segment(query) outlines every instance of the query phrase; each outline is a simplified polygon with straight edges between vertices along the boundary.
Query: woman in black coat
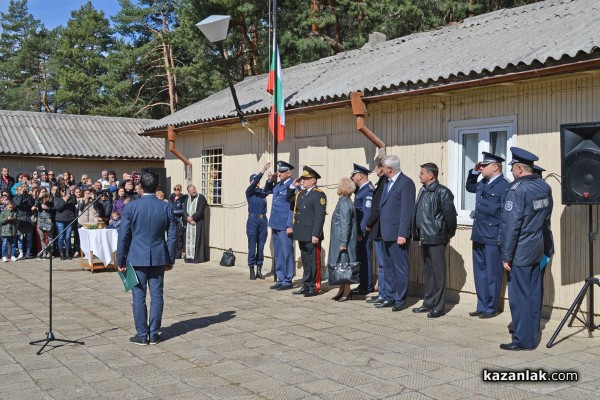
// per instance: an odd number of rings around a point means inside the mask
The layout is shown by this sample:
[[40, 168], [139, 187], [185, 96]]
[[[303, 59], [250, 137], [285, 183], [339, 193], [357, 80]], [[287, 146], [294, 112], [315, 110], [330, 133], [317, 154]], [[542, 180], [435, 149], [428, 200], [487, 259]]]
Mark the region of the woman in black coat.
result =
[[77, 215], [76, 208], [76, 200], [74, 195], [72, 195], [70, 189], [61, 187], [54, 198], [54, 207], [56, 212], [55, 217], [55, 224], [58, 237], [57, 244], [61, 259], [64, 260], [71, 257], [71, 234], [73, 226], [71, 223], [75, 220]]

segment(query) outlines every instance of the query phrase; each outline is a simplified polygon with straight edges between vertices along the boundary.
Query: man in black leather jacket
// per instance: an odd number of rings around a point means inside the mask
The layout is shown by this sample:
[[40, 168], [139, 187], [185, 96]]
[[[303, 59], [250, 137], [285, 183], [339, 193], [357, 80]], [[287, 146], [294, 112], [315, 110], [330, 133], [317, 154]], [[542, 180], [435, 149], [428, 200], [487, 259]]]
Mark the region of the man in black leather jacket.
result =
[[457, 226], [457, 213], [453, 202], [454, 196], [448, 188], [440, 184], [437, 179], [439, 170], [436, 164], [432, 163], [421, 164], [420, 180], [423, 185], [419, 192], [414, 210], [412, 229], [413, 240], [419, 241], [425, 287], [424, 299], [421, 306], [413, 309], [414, 313], [427, 313], [428, 318], [437, 318], [443, 316], [445, 312], [446, 270], [445, 249], [449, 241], [455, 234]]

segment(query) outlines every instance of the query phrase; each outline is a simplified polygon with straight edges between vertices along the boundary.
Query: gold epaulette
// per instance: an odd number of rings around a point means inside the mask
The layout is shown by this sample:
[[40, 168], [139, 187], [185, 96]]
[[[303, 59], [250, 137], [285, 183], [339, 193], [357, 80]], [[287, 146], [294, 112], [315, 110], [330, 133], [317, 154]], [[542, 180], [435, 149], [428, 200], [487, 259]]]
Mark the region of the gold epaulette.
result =
[[322, 189], [321, 191], [321, 189], [317, 187], [317, 188], [314, 189], [314, 191], [324, 193]]

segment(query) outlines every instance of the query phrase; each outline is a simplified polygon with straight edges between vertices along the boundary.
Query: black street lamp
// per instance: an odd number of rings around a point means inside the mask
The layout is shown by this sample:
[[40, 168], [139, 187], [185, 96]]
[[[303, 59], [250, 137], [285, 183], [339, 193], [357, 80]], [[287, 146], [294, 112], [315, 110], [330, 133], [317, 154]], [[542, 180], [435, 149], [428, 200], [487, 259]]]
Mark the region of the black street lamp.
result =
[[246, 122], [240, 106], [234, 86], [233, 81], [228, 68], [226, 56], [225, 55], [224, 42], [227, 37], [229, 22], [231, 18], [230, 16], [216, 15], [212, 15], [199, 22], [196, 25], [210, 42], [214, 43], [217, 47], [221, 55], [224, 69], [234, 101], [236, 110], [241, 124], [245, 126]]

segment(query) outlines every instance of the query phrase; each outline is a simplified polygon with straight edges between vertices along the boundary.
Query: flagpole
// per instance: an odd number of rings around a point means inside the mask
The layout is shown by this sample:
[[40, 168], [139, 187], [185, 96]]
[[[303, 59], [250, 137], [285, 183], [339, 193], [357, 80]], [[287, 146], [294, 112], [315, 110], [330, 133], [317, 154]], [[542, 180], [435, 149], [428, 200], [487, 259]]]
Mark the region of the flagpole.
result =
[[278, 104], [279, 104], [277, 96], [278, 92], [278, 78], [277, 74], [279, 69], [278, 62], [279, 57], [277, 57], [278, 53], [277, 28], [277, 0], [273, 0], [273, 41], [274, 45], [273, 54], [275, 55], [274, 64], [275, 77], [274, 82], [273, 93], [274, 115], [274, 130], [273, 128], [274, 144], [273, 148], [274, 156], [274, 165], [275, 169], [277, 168], [278, 156]]

